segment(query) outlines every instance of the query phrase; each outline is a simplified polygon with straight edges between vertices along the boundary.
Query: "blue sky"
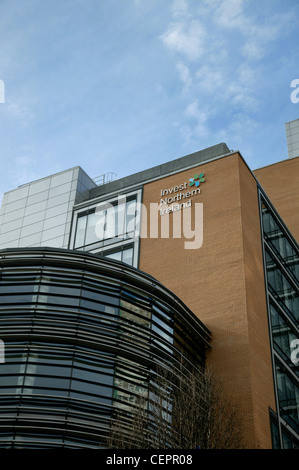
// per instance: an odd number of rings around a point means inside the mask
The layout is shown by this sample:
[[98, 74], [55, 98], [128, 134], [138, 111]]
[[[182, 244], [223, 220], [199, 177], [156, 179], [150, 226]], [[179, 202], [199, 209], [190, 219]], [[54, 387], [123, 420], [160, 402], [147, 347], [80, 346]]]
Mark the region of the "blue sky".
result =
[[255, 169], [288, 158], [284, 123], [299, 118], [299, 104], [291, 101], [291, 82], [299, 77], [299, 2], [294, 0], [10, 0], [0, 0], [0, 78], [5, 86], [5, 102], [0, 104], [0, 194], [25, 183], [74, 166], [80, 165], [92, 178], [111, 171], [122, 177], [225, 141], [229, 148], [240, 151], [251, 168]]

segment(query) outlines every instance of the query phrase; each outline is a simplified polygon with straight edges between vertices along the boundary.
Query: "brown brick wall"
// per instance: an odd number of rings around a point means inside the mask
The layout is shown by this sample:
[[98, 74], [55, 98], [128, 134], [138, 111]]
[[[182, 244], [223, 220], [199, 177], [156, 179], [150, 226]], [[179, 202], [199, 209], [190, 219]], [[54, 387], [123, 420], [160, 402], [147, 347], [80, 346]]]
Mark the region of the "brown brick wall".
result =
[[284, 221], [286, 225], [296, 240], [299, 241], [299, 157], [290, 159], [253, 171], [255, 175], [276, 209]]
[[[191, 210], [194, 211], [194, 202], [203, 202], [203, 246], [196, 250], [184, 250], [184, 239], [158, 239], [142, 238], [140, 246], [140, 269], [148, 272], [169, 288], [184, 301], [212, 332], [212, 347], [207, 356], [207, 362], [223, 380], [228, 390], [238, 399], [240, 408], [244, 411], [244, 423], [248, 448], [271, 447], [268, 406], [274, 407], [269, 350], [265, 298], [257, 200], [256, 184], [250, 172], [243, 168], [241, 158], [237, 153], [199, 166], [198, 171], [205, 173], [206, 181], [200, 185], [201, 194], [194, 197]], [[161, 189], [170, 188], [189, 180], [197, 171], [196, 168], [144, 185], [143, 202], [147, 208], [152, 202], [159, 202]], [[170, 214], [170, 226], [172, 223], [172, 215]]]
[[260, 230], [260, 218], [258, 204], [257, 184], [243, 160], [239, 159], [241, 203], [243, 238], [244, 268], [246, 292], [249, 350], [249, 360], [251, 371], [251, 389], [254, 397], [253, 406], [253, 416], [257, 434], [256, 447], [265, 448], [271, 447], [269, 432], [269, 413], [268, 406], [275, 410], [275, 401], [270, 346], [268, 339], [269, 335], [268, 318], [266, 304], [266, 296], [262, 258], [262, 250]]

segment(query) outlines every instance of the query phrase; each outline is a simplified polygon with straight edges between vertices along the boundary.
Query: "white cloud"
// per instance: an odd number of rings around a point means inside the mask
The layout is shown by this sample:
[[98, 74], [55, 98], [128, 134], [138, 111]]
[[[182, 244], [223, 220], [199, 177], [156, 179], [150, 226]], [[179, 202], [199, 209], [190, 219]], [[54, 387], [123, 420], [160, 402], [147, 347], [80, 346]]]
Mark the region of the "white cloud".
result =
[[242, 63], [238, 69], [237, 72], [238, 76], [238, 80], [243, 84], [248, 86], [252, 86], [256, 87], [256, 83], [258, 78], [258, 73], [259, 69], [257, 67], [253, 67], [247, 64]]
[[217, 68], [209, 64], [205, 64], [195, 74], [197, 79], [200, 91], [206, 93], [210, 93], [215, 95], [217, 89], [223, 92], [223, 87], [225, 83], [224, 70], [220, 68]]
[[184, 16], [188, 14], [188, 4], [186, 0], [174, 0], [174, 1], [171, 7], [171, 11], [173, 16], [176, 17], [180, 17]]
[[177, 127], [183, 140], [186, 144], [190, 144], [194, 140], [203, 139], [209, 136], [210, 132], [207, 124], [208, 116], [208, 112], [200, 109], [198, 100], [194, 100], [187, 106], [184, 113], [186, 118], [183, 124], [178, 121], [175, 123], [175, 127]]
[[222, 128], [214, 137], [219, 141], [226, 141], [231, 143], [234, 147], [234, 150], [238, 150], [235, 146], [241, 144], [244, 140], [244, 136], [254, 136], [259, 128], [259, 124], [256, 120], [251, 118], [245, 113], [239, 113], [235, 114], [232, 119], [228, 122], [226, 127]]
[[18, 121], [21, 125], [26, 126], [28, 125], [30, 121], [34, 118], [34, 115], [27, 105], [20, 100], [19, 102], [11, 100], [8, 96], [8, 99], [6, 93], [6, 99], [3, 108], [7, 114], [8, 117]]
[[182, 54], [191, 61], [197, 60], [202, 55], [204, 51], [205, 31], [200, 22], [196, 20], [192, 20], [187, 22], [184, 21], [171, 23], [168, 29], [161, 37], [162, 40], [169, 49]]
[[[290, 11], [280, 15], [257, 15], [251, 7], [253, 2], [249, 0], [202, 0], [196, 10], [184, 0], [174, 0], [171, 8], [172, 16], [176, 16], [177, 21], [171, 22], [165, 33], [161, 37], [162, 41], [172, 52], [182, 55], [183, 59], [176, 63], [176, 70], [183, 86], [182, 92], [194, 97], [194, 102], [202, 103], [208, 109], [213, 108], [215, 116], [219, 107], [225, 106], [230, 110], [238, 110], [249, 113], [255, 113], [260, 110], [261, 104], [258, 97], [260, 87], [258, 81], [262, 79], [263, 64], [260, 60], [265, 57], [276, 40], [280, 38], [283, 31], [290, 22]], [[186, 117], [190, 118], [192, 113], [202, 131], [207, 130], [207, 121], [197, 115], [193, 106], [187, 106]], [[185, 129], [185, 135], [191, 133]]]
[[188, 105], [185, 112], [186, 117], [192, 121], [194, 121], [194, 124], [189, 126], [189, 137], [205, 137], [209, 134], [209, 130], [207, 125], [208, 111], [199, 109], [199, 104], [197, 99]]
[[188, 144], [190, 143], [192, 139], [193, 133], [191, 129], [188, 125], [184, 125], [179, 128], [180, 134], [184, 142], [185, 142]]
[[196, 90], [205, 104], [206, 102], [205, 97], [208, 96], [211, 103], [215, 109], [224, 105], [231, 109], [233, 107], [250, 112], [256, 112], [259, 108], [259, 103], [255, 96], [258, 76], [258, 72], [248, 66], [241, 66], [232, 73], [230, 69], [220, 66], [216, 67], [209, 64], [203, 66], [195, 73], [196, 81]]
[[246, 41], [241, 49], [242, 54], [248, 59], [257, 61], [262, 59], [267, 55], [269, 48], [269, 44], [279, 38], [291, 24], [292, 16], [292, 12], [287, 12], [281, 15], [267, 16], [267, 19], [262, 19], [258, 16], [244, 10], [247, 5], [250, 7], [248, 0], [214, 0], [214, 7], [217, 3], [217, 8], [213, 16], [214, 21], [221, 27], [231, 31], [234, 30], [240, 33], [240, 43]]
[[191, 88], [192, 84], [192, 77], [189, 69], [184, 63], [180, 62], [176, 65], [177, 72], [178, 70], [180, 80], [182, 81], [184, 85], [184, 90], [182, 91], [187, 92]]
[[257, 99], [251, 95], [250, 90], [246, 89], [246, 88], [239, 85], [233, 85], [229, 88], [228, 92], [231, 96], [231, 104], [238, 109], [242, 110], [249, 112], [256, 112], [259, 107], [259, 103]]
[[224, 0], [220, 2], [218, 0], [218, 7], [215, 14], [215, 18], [218, 24], [222, 26], [222, 27], [235, 28], [237, 27], [238, 29], [243, 28], [248, 26], [248, 20], [243, 14], [244, 4], [244, 0]]
[[285, 35], [288, 30], [292, 18], [290, 13], [286, 13], [279, 16], [274, 15], [274, 16], [267, 19], [267, 23], [251, 23], [244, 32], [247, 39], [242, 51], [244, 56], [251, 60], [259, 60], [265, 57], [269, 52], [272, 43], [277, 40], [283, 35]]
[[267, 51], [267, 48], [266, 48], [262, 45], [255, 39], [249, 39], [244, 45], [242, 49], [242, 53], [247, 59], [252, 60], [258, 61], [264, 57]]
[[198, 108], [198, 100], [195, 100], [187, 106], [186, 110], [186, 114], [188, 118], [189, 117], [195, 118], [201, 120], [202, 118], [202, 116]]

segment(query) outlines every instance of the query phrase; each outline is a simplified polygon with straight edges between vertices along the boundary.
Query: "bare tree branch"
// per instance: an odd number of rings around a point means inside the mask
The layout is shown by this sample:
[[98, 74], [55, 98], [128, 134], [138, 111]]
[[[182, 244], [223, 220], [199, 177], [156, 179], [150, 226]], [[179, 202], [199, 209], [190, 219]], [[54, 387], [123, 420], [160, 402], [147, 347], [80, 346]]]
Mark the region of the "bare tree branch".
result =
[[231, 397], [225, 392], [224, 388], [211, 371], [199, 369], [181, 364], [172, 367], [168, 364], [162, 364], [158, 366], [149, 383], [148, 397], [136, 397], [135, 404], [129, 411], [119, 410], [113, 421], [107, 447], [122, 449], [126, 448], [153, 449], [238, 449], [244, 446], [242, 437], [241, 416], [238, 408]]

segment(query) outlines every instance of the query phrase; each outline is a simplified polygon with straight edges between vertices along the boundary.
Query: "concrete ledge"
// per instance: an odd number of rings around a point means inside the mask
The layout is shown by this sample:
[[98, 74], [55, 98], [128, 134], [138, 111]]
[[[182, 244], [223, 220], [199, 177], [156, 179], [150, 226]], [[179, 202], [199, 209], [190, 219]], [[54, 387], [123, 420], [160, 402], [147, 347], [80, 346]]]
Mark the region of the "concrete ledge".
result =
[[151, 168], [134, 174], [97, 187], [90, 190], [89, 199], [93, 199], [108, 193], [119, 191], [127, 187], [140, 184], [140, 185], [144, 184], [147, 180], [164, 177], [171, 173], [181, 170], [198, 162], [199, 164], [216, 157], [229, 153], [230, 151], [225, 143], [221, 143], [208, 148], [174, 160]]

